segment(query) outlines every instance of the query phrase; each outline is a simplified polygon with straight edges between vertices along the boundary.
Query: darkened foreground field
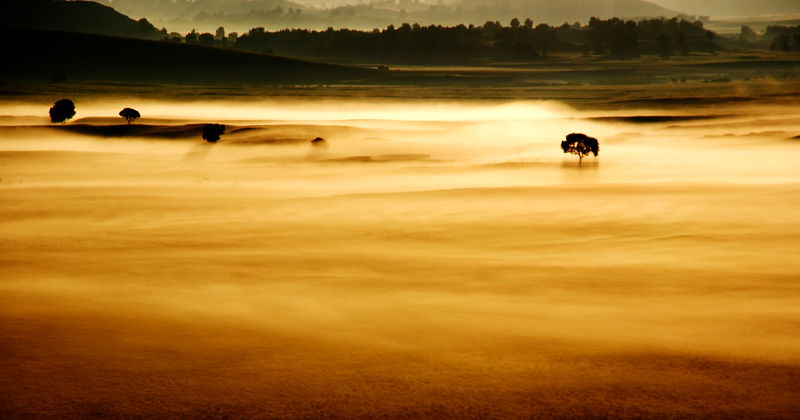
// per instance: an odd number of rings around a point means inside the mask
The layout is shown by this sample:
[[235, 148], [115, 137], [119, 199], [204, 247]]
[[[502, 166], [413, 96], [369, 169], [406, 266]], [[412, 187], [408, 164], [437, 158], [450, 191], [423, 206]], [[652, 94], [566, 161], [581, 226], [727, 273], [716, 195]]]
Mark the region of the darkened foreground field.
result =
[[[800, 259], [800, 170], [799, 115], [788, 84], [783, 89], [763, 87], [755, 100], [728, 104], [718, 91], [695, 92], [719, 102], [698, 103], [693, 109], [633, 108], [637, 98], [654, 98], [657, 92], [619, 94], [624, 110], [576, 110], [555, 103], [348, 98], [308, 101], [303, 98], [261, 99], [166, 102], [104, 96], [77, 102], [80, 122], [46, 128], [37, 113], [44, 103], [9, 103], [0, 125], [0, 372], [0, 418], [243, 418], [288, 419], [362, 418], [505, 419], [556, 418], [599, 419], [790, 419], [800, 417]], [[600, 158], [580, 165], [559, 153], [559, 140], [574, 130], [601, 138]], [[202, 145], [195, 126], [212, 118], [233, 128], [218, 145]], [[144, 114], [140, 126], [128, 129], [106, 117], [123, 106], [135, 106]], [[307, 142], [322, 134], [331, 146], [322, 152]], [[594, 103], [604, 105], [603, 94], [587, 90]]]

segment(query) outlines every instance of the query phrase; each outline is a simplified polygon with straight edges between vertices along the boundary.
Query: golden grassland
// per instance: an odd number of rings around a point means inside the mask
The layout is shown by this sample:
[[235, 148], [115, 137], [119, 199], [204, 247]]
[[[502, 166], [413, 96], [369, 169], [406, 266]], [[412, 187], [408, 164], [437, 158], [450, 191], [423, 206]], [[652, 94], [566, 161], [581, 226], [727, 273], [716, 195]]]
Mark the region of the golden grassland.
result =
[[[91, 95], [76, 99], [80, 120], [52, 128], [43, 121], [48, 104], [34, 96], [7, 101], [0, 119], [0, 372], [0, 418], [249, 418], [282, 419], [368, 418], [791, 419], [800, 415], [800, 259], [800, 145], [795, 83], [757, 82], [665, 87], [530, 88], [523, 102], [506, 91], [481, 91], [485, 101], [455, 100], [459, 89], [381, 88], [365, 99], [343, 87], [316, 90], [321, 99], [309, 100], [302, 90], [285, 89], [281, 96], [234, 98], [218, 91], [201, 101], [154, 100], [139, 96]], [[570, 131], [584, 131], [601, 139], [600, 157], [577, 161], [560, 153], [558, 142]], [[217, 145], [201, 144], [198, 122], [225, 122], [230, 130]], [[124, 122], [107, 119], [124, 106], [135, 106], [144, 116], [136, 129], [107, 128]], [[331, 146], [320, 151], [307, 142], [322, 134]], [[675, 104], [688, 97], [705, 98], [688, 107]]]

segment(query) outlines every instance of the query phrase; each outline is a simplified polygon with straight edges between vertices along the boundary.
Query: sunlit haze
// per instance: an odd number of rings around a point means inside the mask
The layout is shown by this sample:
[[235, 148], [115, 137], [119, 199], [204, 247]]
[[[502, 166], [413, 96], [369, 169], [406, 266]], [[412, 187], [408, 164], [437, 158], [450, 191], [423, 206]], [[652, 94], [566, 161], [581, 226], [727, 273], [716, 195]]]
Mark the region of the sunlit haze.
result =
[[11, 0], [1, 30], [6, 41], [0, 83], [0, 419], [159, 419], [370, 420], [374, 419], [791, 420], [800, 418], [800, 153], [800, 24], [789, 1], [739, 3], [629, 0], [367, 2], [262, 0], [64, 2], [51, 0]]

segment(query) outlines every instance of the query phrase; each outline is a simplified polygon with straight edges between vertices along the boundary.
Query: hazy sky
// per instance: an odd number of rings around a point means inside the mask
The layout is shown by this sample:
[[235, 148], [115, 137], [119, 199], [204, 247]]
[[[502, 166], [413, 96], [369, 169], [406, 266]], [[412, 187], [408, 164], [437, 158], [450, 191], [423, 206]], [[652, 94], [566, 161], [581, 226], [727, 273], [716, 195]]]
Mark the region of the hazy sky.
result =
[[[667, 8], [682, 11], [688, 13], [722, 15], [755, 15], [789, 13], [800, 13], [800, 0], [705, 0], [701, 1], [693, 0], [651, 0], [649, 1]], [[369, 3], [369, 0], [298, 0], [296, 2], [313, 5], [329, 5], [360, 3]], [[447, 4], [459, 2], [456, 0], [420, 0], [421, 2], [433, 4], [443, 3]], [[482, 0], [463, 0], [465, 4]], [[599, 2], [608, 2], [608, 0], [595, 0]], [[504, 0], [497, 0], [496, 3], [500, 4]], [[541, 0], [529, 0], [534, 3]]]
[[[737, 17], [780, 19], [800, 17], [800, 0], [563, 0], [556, 2], [549, 0], [428, 0], [417, 2], [425, 4], [465, 4], [454, 13], [441, 10], [428, 11], [426, 6], [414, 6], [415, 0], [199, 0], [190, 5], [178, 4], [173, 7], [165, 7], [162, 0], [99, 0], [135, 19], [145, 17], [158, 26], [183, 33], [191, 30], [210, 31], [221, 25], [232, 31], [244, 31], [256, 26], [264, 26], [273, 29], [287, 27], [300, 27], [323, 29], [329, 26], [362, 29], [377, 28], [410, 20], [423, 24], [481, 23], [491, 19], [507, 22], [513, 17], [532, 17], [534, 21], [555, 24], [566, 22], [587, 22], [591, 16], [606, 18], [615, 17], [630, 18], [648, 16], [660, 16], [671, 17], [681, 13], [692, 15], [709, 15], [716, 21]], [[360, 10], [351, 16], [346, 13], [334, 16], [323, 10], [305, 10], [301, 17], [264, 19], [230, 18], [225, 16], [246, 16], [253, 10], [272, 10], [279, 6], [285, 11], [303, 6], [331, 8], [345, 4], [365, 4], [378, 3], [375, 9]], [[198, 20], [202, 13], [217, 17]], [[386, 5], [394, 2], [393, 12], [386, 11]], [[408, 11], [408, 15], [398, 15], [401, 9]]]
[[[713, 17], [730, 16], [753, 16], [791, 14], [800, 14], [800, 0], [640, 0], [644, 2], [653, 3], [669, 9], [691, 14], [707, 14]], [[502, 9], [504, 5], [509, 5], [513, 9], [527, 9], [540, 7], [552, 14], [556, 4], [549, 0], [416, 0], [419, 3], [452, 5], [462, 3], [467, 5], [472, 4], [494, 5]], [[195, 0], [199, 3], [192, 9], [201, 9], [213, 12], [225, 7], [224, 4], [237, 5], [237, 9], [243, 9], [248, 10], [250, 0]], [[331, 7], [349, 4], [385, 3], [387, 0], [287, 0], [292, 3], [313, 6]], [[154, 0], [135, 2], [128, 0], [98, 0], [116, 7], [120, 7], [124, 10], [137, 10], [147, 5], [151, 6], [159, 4]], [[582, 0], [587, 3], [594, 2], [613, 9], [625, 9], [624, 0]], [[287, 4], [283, 0], [274, 0], [272, 1], [254, 1], [258, 8], [268, 8], [267, 5]], [[414, 2], [415, 0], [393, 0], [395, 3], [410, 10], [415, 8], [401, 4]]]
[[705, 0], [701, 1], [693, 0], [655, 0], [653, 2], [668, 8], [682, 11], [688, 13], [719, 15], [747, 15], [752, 16], [772, 14], [791, 13], [800, 13], [800, 0]]

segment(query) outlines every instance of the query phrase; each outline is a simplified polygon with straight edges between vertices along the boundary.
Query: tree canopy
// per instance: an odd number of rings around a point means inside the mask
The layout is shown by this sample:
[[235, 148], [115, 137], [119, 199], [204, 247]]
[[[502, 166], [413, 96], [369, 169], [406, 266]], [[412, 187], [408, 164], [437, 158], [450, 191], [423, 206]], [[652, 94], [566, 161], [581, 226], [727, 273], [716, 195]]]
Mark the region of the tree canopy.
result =
[[119, 112], [119, 115], [127, 120], [128, 124], [130, 124], [135, 120], [141, 117], [140, 113], [134, 109], [130, 108], [125, 108]]
[[210, 143], [215, 143], [220, 140], [225, 131], [225, 125], [221, 124], [205, 124], [202, 129], [202, 138]]
[[57, 101], [56, 101], [54, 105], [50, 108], [49, 113], [52, 122], [57, 123], [62, 123], [71, 118], [75, 116], [76, 112], [74, 102], [69, 99], [62, 99]]
[[599, 153], [599, 143], [597, 139], [580, 133], [573, 133], [566, 136], [566, 140], [561, 142], [561, 147], [564, 153], [574, 154], [579, 156], [579, 161], [590, 154], [597, 156]]
[[397, 27], [391, 25], [382, 30], [367, 31], [329, 28], [322, 31], [302, 29], [285, 29], [271, 32], [262, 27], [254, 28], [238, 37], [234, 43], [220, 44], [239, 49], [313, 59], [378, 60], [388, 63], [470, 62], [490, 59], [517, 60], [535, 60], [553, 53], [580, 53], [617, 58], [632, 58], [645, 54], [663, 56], [678, 54], [684, 55], [694, 51], [713, 52], [719, 48], [701, 22], [674, 19], [623, 20], [618, 18], [604, 19], [592, 18], [587, 25], [575, 24], [552, 25], [542, 24], [534, 25], [532, 20], [527, 19], [521, 24], [519, 19], [514, 19], [506, 26], [496, 21], [488, 21], [482, 25], [426, 26], [405, 23]]

